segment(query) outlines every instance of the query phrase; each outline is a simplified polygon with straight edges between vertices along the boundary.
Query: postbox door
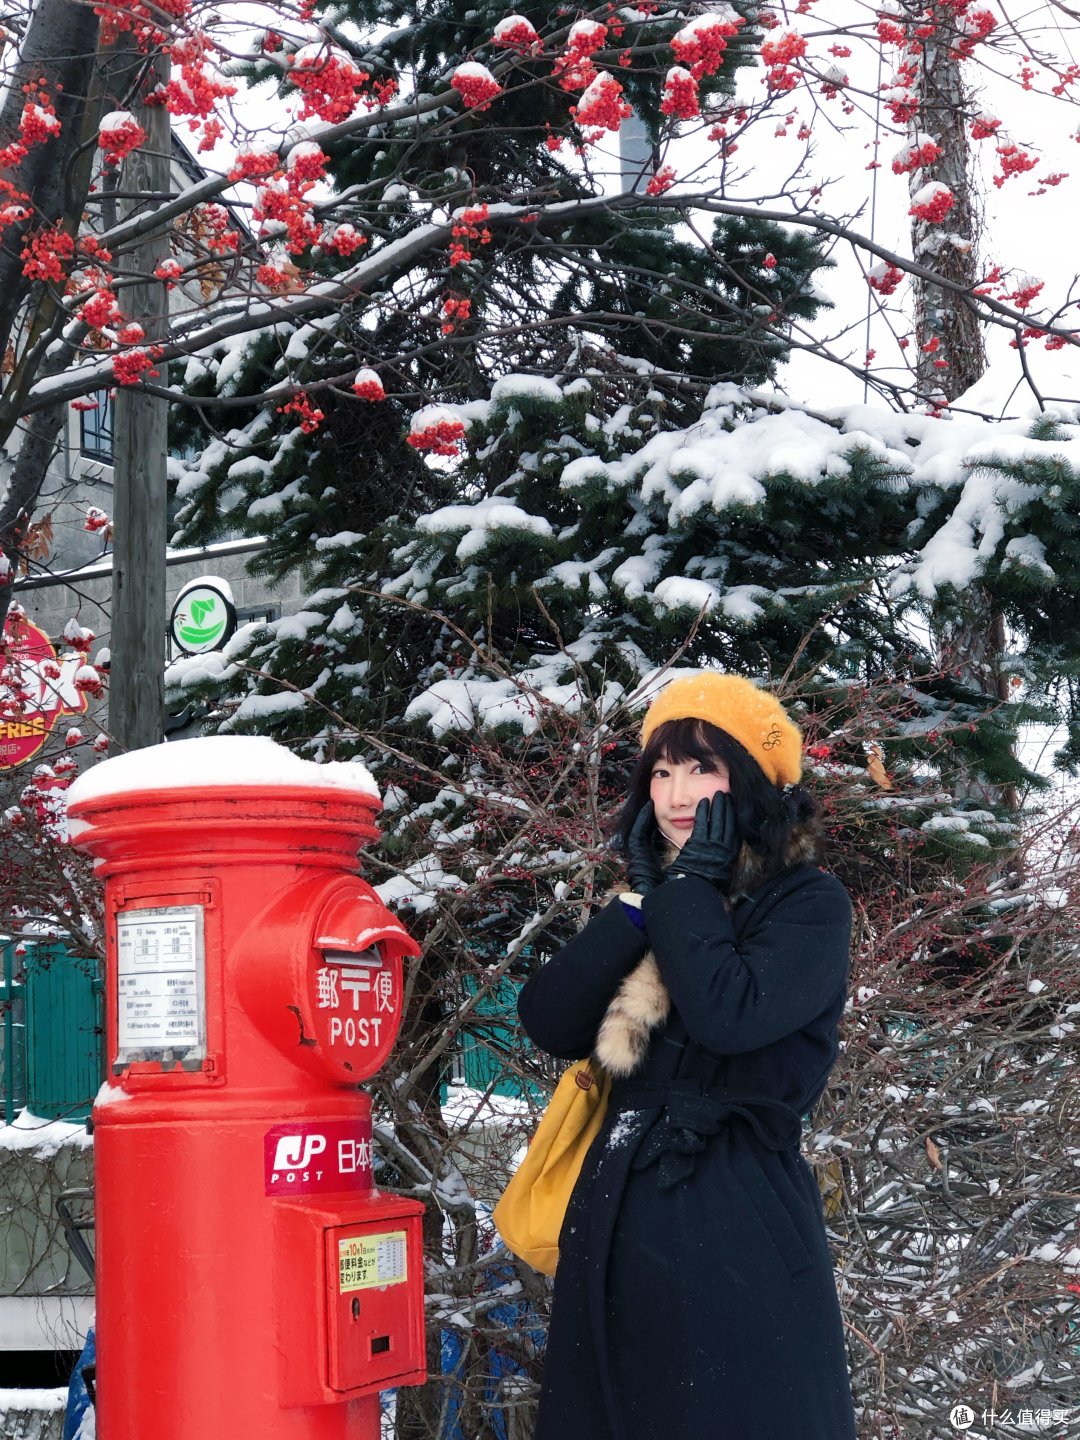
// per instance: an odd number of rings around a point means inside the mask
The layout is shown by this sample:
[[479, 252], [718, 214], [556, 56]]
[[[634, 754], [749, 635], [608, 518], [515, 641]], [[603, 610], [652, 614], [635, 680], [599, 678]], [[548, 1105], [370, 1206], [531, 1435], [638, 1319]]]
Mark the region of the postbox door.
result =
[[419, 1216], [409, 1215], [361, 1222], [332, 1228], [325, 1232], [328, 1312], [329, 1388], [343, 1393], [385, 1388], [425, 1370], [421, 1229]]

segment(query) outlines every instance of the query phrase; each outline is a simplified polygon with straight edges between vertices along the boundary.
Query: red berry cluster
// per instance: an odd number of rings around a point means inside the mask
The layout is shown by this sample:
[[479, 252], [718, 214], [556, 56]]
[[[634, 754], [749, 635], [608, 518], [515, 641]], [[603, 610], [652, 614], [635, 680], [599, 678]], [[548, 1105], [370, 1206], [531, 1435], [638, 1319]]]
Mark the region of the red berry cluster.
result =
[[443, 322], [441, 326], [441, 334], [446, 335], [453, 333], [457, 324], [469, 320], [471, 313], [471, 300], [467, 298], [462, 298], [451, 296], [444, 303], [442, 308]]
[[28, 100], [24, 106], [20, 122], [20, 137], [23, 145], [27, 147], [44, 142], [58, 134], [61, 128], [61, 123], [56, 115], [53, 104], [42, 83], [34, 99]]
[[99, 332], [122, 323], [124, 318], [106, 277], [100, 276], [100, 282], [79, 310], [79, 318], [92, 329]]
[[795, 32], [784, 32], [767, 40], [761, 46], [761, 58], [767, 67], [766, 82], [771, 91], [786, 92], [795, 88], [799, 81], [799, 72], [792, 68], [792, 63], [807, 54], [807, 42], [804, 36]]
[[278, 413], [285, 415], [294, 414], [299, 418], [301, 430], [305, 433], [311, 433], [318, 429], [325, 418], [325, 412], [314, 406], [306, 392], [301, 390], [283, 406], [278, 407]]
[[202, 131], [202, 139], [198, 148], [202, 151], [210, 149], [223, 132], [221, 122], [212, 114], [220, 101], [236, 94], [236, 86], [223, 80], [207, 66], [215, 48], [205, 33], [197, 31], [172, 41], [170, 50], [174, 71], [167, 85], [149, 98], [154, 101], [165, 104], [170, 114], [177, 118], [188, 117], [188, 129], [193, 132]]
[[367, 237], [349, 223], [340, 223], [324, 235], [321, 242], [325, 251], [346, 257], [368, 243]]
[[467, 62], [456, 69], [451, 79], [451, 87], [461, 95], [464, 106], [468, 109], [486, 110], [494, 98], [501, 94], [502, 88], [499, 83], [486, 67], [475, 62]]
[[153, 367], [153, 359], [160, 357], [162, 350], [160, 346], [152, 346], [147, 349], [135, 348], [115, 356], [112, 363], [114, 377], [119, 385], [135, 385], [144, 374], [151, 379], [160, 373]]
[[397, 81], [391, 77], [376, 82], [371, 71], [357, 67], [347, 58], [323, 50], [313, 51], [305, 50], [289, 56], [286, 62], [290, 68], [289, 78], [304, 97], [300, 119], [316, 116], [329, 124], [347, 120], [361, 103], [370, 110], [387, 103], [397, 91]]
[[111, 522], [108, 515], [98, 507], [90, 506], [87, 510], [83, 528], [85, 532], [94, 533], [107, 529]]
[[298, 180], [291, 173], [284, 177], [276, 177], [259, 188], [252, 213], [254, 219], [262, 223], [265, 234], [267, 222], [280, 224], [285, 229], [285, 247], [290, 254], [298, 255], [320, 238], [321, 228], [313, 218], [307, 194], [314, 182]]
[[519, 15], [511, 15], [503, 18], [494, 29], [491, 43], [497, 47], [517, 50], [522, 53], [534, 53], [542, 48], [542, 42], [532, 23], [526, 18]]
[[879, 18], [875, 27], [879, 40], [883, 45], [888, 44], [903, 48], [907, 42], [907, 36], [904, 27], [888, 16]]
[[729, 39], [738, 33], [740, 26], [745, 23], [742, 17], [732, 16], [729, 20], [711, 16], [702, 16], [691, 21], [674, 36], [671, 43], [672, 49], [680, 64], [689, 67], [695, 79], [714, 74], [722, 66]]
[[963, 15], [960, 25], [964, 32], [953, 48], [952, 55], [957, 59], [969, 58], [978, 44], [987, 39], [997, 27], [998, 21], [992, 12], [986, 9], [974, 10]]
[[1044, 282], [1036, 280], [1028, 276], [1015, 292], [1004, 298], [1011, 301], [1016, 308], [1022, 310], [1027, 309], [1044, 288]]
[[693, 119], [700, 115], [700, 105], [697, 80], [690, 71], [680, 66], [670, 68], [667, 74], [660, 108], [662, 113], [678, 119]]
[[237, 253], [240, 243], [240, 232], [233, 227], [232, 217], [225, 206], [215, 203], [210, 203], [198, 208], [197, 213], [204, 227], [203, 242], [212, 253], [221, 255]]
[[570, 113], [580, 126], [601, 130], [618, 131], [623, 121], [633, 113], [632, 106], [623, 100], [623, 88], [611, 74], [601, 73], [589, 86], [578, 105], [570, 107]]
[[[19, 138], [0, 149], [0, 170], [17, 169], [33, 145], [43, 143], [59, 131], [60, 123], [43, 79], [23, 84], [22, 92], [28, 97], [22, 113]], [[8, 179], [0, 177], [0, 231], [8, 224], [18, 224], [32, 214], [28, 195]]]
[[654, 196], [662, 194], [673, 185], [677, 177], [674, 167], [667, 164], [655, 172], [646, 186], [646, 193]]
[[154, 0], [150, 3], [143, 3], [139, 0], [117, 0], [116, 4], [100, 4], [95, 7], [95, 14], [101, 18], [99, 41], [103, 48], [112, 45], [122, 33], [130, 33], [141, 49], [146, 52], [167, 42], [168, 37], [161, 22], [186, 20], [192, 11], [192, 0]]
[[1001, 126], [1002, 120], [987, 114], [979, 114], [972, 124], [970, 135], [973, 140], [979, 140], [992, 137]]
[[352, 391], [360, 398], [370, 402], [378, 402], [385, 399], [385, 391], [382, 383], [375, 371], [366, 367], [359, 370], [352, 384]]
[[912, 144], [905, 147], [892, 161], [892, 172], [898, 175], [928, 167], [936, 161], [942, 153], [941, 147], [932, 140], [926, 140], [919, 144]]
[[460, 442], [464, 439], [465, 426], [463, 421], [456, 419], [440, 419], [429, 424], [418, 431], [414, 431], [407, 436], [407, 444], [420, 451], [426, 451], [436, 455], [451, 457], [461, 455]]
[[1039, 160], [1012, 142], [997, 146], [997, 153], [1001, 166], [1001, 172], [993, 177], [993, 183], [996, 188], [1001, 188], [1009, 178], [1029, 171], [1037, 166]]
[[893, 294], [905, 278], [904, 271], [890, 263], [887, 262], [874, 267], [866, 273], [866, 281], [874, 291], [884, 296], [889, 296]]
[[258, 267], [255, 274], [256, 283], [262, 287], [274, 293], [284, 293], [293, 288], [295, 281], [295, 276], [271, 263], [267, 262]]
[[937, 183], [919, 192], [924, 198], [916, 198], [909, 209], [909, 214], [928, 223], [940, 223], [952, 208], [955, 202], [955, 198], [951, 190], [943, 184]]
[[99, 145], [103, 153], [103, 162], [106, 167], [114, 168], [120, 165], [124, 158], [146, 141], [146, 132], [129, 112], [113, 112], [102, 120], [99, 130]]
[[287, 161], [287, 171], [291, 184], [296, 187], [305, 182], [315, 183], [324, 178], [328, 157], [315, 142], [307, 142], [296, 146], [290, 151]]
[[29, 279], [59, 283], [63, 280], [65, 267], [74, 256], [75, 246], [73, 238], [58, 223], [36, 231], [26, 239], [21, 254], [23, 261], [23, 274]]
[[591, 57], [606, 44], [608, 34], [607, 27], [599, 22], [584, 20], [572, 26], [568, 36], [566, 52], [557, 58], [553, 67], [553, 73], [559, 80], [560, 87], [567, 92], [584, 90], [594, 82], [598, 73]]
[[279, 170], [279, 158], [275, 153], [250, 150], [243, 150], [238, 153], [233, 165], [229, 172], [229, 179], [234, 181], [243, 179], [260, 178]]
[[492, 235], [485, 222], [489, 219], [489, 209], [487, 203], [479, 206], [464, 209], [452, 229], [452, 239], [450, 247], [450, 264], [452, 268], [473, 259], [470, 243], [475, 241], [482, 245], [491, 244]]

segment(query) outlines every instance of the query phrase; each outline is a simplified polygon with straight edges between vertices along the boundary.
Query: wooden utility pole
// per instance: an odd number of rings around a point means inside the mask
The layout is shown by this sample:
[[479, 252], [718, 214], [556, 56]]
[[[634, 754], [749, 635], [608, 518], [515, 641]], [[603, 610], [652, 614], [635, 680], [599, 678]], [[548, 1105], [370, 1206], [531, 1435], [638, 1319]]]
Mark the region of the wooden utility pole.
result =
[[[167, 401], [136, 386], [117, 386], [114, 413], [114, 569], [110, 682], [109, 727], [118, 748], [125, 751], [160, 743], [164, 737], [163, 673], [165, 664], [166, 608], [165, 602], [167, 523]], [[167, 108], [140, 104], [131, 111], [146, 134], [145, 144], [126, 159], [121, 175], [122, 217], [136, 214], [170, 189], [171, 135]], [[167, 320], [166, 285], [152, 277], [157, 266], [168, 254], [168, 232], [156, 230], [124, 252], [120, 271], [145, 278], [121, 292], [124, 311], [143, 327], [147, 346], [164, 337]], [[168, 59], [158, 56], [140, 88], [140, 96], [168, 80]]]

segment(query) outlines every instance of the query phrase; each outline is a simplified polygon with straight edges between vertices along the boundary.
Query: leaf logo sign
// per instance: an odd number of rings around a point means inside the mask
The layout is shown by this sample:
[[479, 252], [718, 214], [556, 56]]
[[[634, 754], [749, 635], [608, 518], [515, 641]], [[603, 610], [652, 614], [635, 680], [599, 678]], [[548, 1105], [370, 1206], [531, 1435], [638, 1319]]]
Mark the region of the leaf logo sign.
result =
[[236, 616], [227, 582], [208, 579], [192, 583], [181, 593], [173, 607], [170, 627], [175, 646], [185, 653], [196, 654], [221, 648], [236, 630]]

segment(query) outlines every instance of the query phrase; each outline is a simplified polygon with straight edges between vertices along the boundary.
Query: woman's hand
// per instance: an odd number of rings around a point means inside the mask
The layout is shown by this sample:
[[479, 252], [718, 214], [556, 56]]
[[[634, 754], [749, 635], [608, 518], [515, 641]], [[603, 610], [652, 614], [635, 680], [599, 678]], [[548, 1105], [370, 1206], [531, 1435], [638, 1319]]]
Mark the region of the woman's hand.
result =
[[693, 830], [668, 870], [669, 879], [690, 875], [705, 879], [722, 888], [730, 883], [742, 842], [734, 805], [729, 794], [719, 790], [709, 799], [701, 799], [696, 808]]
[[661, 883], [664, 878], [655, 846], [656, 830], [654, 808], [651, 801], [647, 801], [636, 818], [627, 840], [626, 855], [627, 869], [632, 889], [636, 893], [644, 895]]

